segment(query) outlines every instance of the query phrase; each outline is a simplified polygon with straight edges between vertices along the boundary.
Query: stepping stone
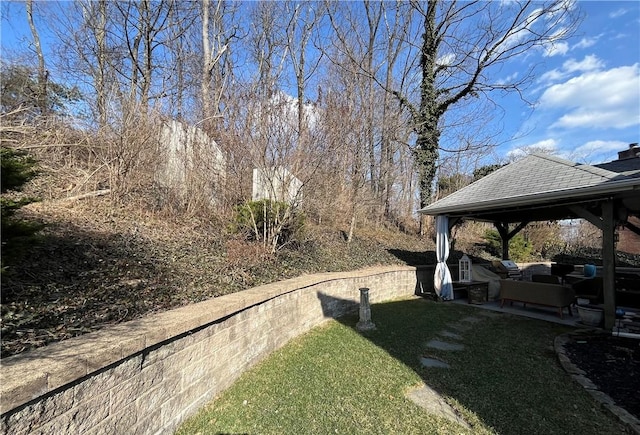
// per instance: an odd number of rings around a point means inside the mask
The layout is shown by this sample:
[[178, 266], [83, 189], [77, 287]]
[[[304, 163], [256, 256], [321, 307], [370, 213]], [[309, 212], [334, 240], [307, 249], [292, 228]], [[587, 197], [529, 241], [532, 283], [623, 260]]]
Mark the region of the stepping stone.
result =
[[460, 335], [453, 332], [447, 331], [446, 330], [438, 333], [440, 336], [457, 340], [461, 340], [463, 337]]
[[484, 319], [477, 317], [473, 316], [469, 316], [469, 317], [462, 318], [460, 321], [469, 323], [474, 324], [484, 320]]
[[464, 345], [451, 343], [446, 342], [434, 339], [429, 341], [425, 346], [435, 349], [449, 351], [458, 351], [464, 349]]
[[467, 430], [471, 430], [470, 425], [462, 418], [461, 418], [451, 406], [447, 404], [443, 397], [429, 386], [423, 384], [405, 393], [406, 397], [431, 414], [441, 417], [465, 427]]
[[485, 317], [492, 318], [496, 318], [502, 316], [502, 314], [501, 312], [491, 311], [486, 311], [484, 310], [479, 313], [479, 314]]
[[420, 359], [421, 364], [425, 367], [430, 368], [450, 368], [449, 364], [441, 360], [435, 358], [423, 356]]
[[469, 331], [473, 327], [469, 324], [457, 323], [451, 323], [447, 324], [447, 327], [461, 332]]

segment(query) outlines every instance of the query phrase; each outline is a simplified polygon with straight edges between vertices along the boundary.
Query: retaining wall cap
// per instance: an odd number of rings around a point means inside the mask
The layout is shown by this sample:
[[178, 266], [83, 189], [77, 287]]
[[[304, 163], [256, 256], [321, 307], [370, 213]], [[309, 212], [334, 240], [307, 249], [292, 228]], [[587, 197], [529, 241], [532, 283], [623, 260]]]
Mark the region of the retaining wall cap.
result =
[[0, 415], [39, 396], [163, 341], [241, 311], [247, 307], [259, 304], [280, 295], [328, 281], [364, 277], [392, 272], [417, 270], [412, 266], [379, 266], [355, 271], [306, 275], [222, 296], [105, 328], [101, 330], [55, 343], [0, 360]]

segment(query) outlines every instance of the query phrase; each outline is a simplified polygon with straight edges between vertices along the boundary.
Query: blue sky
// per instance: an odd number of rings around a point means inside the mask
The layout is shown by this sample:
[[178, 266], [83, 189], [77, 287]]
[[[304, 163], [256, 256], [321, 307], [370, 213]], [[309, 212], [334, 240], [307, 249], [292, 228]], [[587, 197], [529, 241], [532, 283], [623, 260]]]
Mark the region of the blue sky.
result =
[[[616, 159], [618, 151], [625, 149], [629, 143], [640, 141], [640, 1], [586, 1], [577, 2], [585, 17], [575, 36], [546, 50], [534, 51], [527, 57], [516, 60], [500, 72], [506, 76], [518, 73], [527, 62], [543, 62], [534, 84], [523, 95], [527, 100], [537, 102], [533, 113], [515, 94], [499, 101], [505, 110], [504, 129], [498, 141], [503, 143], [496, 152], [496, 157], [500, 159], [516, 156], [528, 147], [547, 149], [562, 157], [585, 163], [597, 163]], [[31, 40], [22, 4], [3, 2], [1, 44], [4, 49], [22, 45]], [[46, 50], [47, 28], [43, 23], [38, 23]]]
[[[578, 162], [597, 163], [617, 159], [617, 151], [627, 148], [629, 143], [640, 142], [640, 1], [580, 1], [579, 5], [585, 17], [577, 33], [571, 40], [534, 55], [542, 57], [544, 64], [534, 84], [527, 92], [527, 98], [538, 102], [533, 113], [523, 110], [524, 106], [516, 101], [508, 102], [506, 124], [518, 127], [509, 144], [501, 146], [498, 155], [518, 154], [520, 148], [533, 147], [549, 149], [561, 156]], [[518, 71], [516, 64], [512, 72]]]

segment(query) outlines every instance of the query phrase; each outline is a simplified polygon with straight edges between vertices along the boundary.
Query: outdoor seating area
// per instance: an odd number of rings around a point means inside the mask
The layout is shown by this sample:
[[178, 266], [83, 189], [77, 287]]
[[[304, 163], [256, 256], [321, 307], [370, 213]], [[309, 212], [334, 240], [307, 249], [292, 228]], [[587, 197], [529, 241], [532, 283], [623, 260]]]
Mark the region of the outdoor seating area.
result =
[[566, 307], [570, 316], [572, 315], [571, 306], [575, 301], [575, 294], [573, 289], [569, 286], [565, 286], [551, 283], [508, 280], [500, 280], [500, 290], [501, 308], [507, 302], [513, 304], [513, 302], [522, 302], [526, 308], [526, 304], [533, 304], [547, 306], [556, 308], [561, 319], [563, 316], [563, 311]]
[[[459, 291], [464, 287], [460, 282], [454, 282], [455, 302], [460, 303], [472, 303], [486, 309], [541, 319], [573, 326], [602, 326], [603, 300], [603, 279], [595, 269], [586, 271], [583, 266], [576, 266], [571, 268], [548, 264], [528, 266], [533, 270], [546, 269], [549, 273], [532, 273], [518, 270], [523, 279], [501, 279], [490, 282], [486, 277], [479, 278], [474, 275], [474, 282], [465, 287], [483, 287], [478, 284], [492, 285], [498, 289], [490, 294], [485, 290], [480, 298], [470, 292]], [[625, 268], [616, 272], [616, 307], [619, 313], [628, 313], [634, 315], [636, 309], [640, 309], [640, 270]], [[474, 264], [474, 271], [485, 269]], [[616, 321], [616, 328], [620, 328], [619, 321]]]
[[[616, 272], [615, 277], [615, 286], [616, 304], [621, 306], [640, 309], [640, 270], [638, 273], [622, 272]], [[576, 298], [583, 299], [588, 299], [590, 304], [604, 304], [603, 287], [603, 280], [601, 276], [595, 276], [591, 278], [578, 277], [568, 276], [569, 281], [576, 294]]]
[[[573, 219], [585, 220], [598, 228], [601, 247], [599, 262], [602, 266], [599, 274], [603, 280], [603, 297], [604, 329], [614, 328], [616, 320], [617, 298], [633, 303], [637, 300], [636, 289], [629, 290], [625, 287], [635, 286], [638, 281], [628, 285], [617, 279], [617, 229], [623, 228], [636, 235], [640, 234], [640, 229], [633, 219], [640, 215], [640, 159], [635, 151], [618, 153], [618, 159], [607, 163], [596, 165], [587, 165], [544, 154], [533, 154], [503, 167], [459, 190], [422, 208], [419, 213], [436, 217], [436, 255], [438, 263], [434, 286], [438, 293], [444, 288], [444, 299], [450, 298], [450, 287], [445, 285], [452, 280], [446, 270], [446, 263], [449, 252], [449, 237], [451, 229], [458, 224], [470, 220], [491, 223], [497, 231], [502, 244], [500, 256], [508, 278], [515, 276], [508, 263], [510, 241], [531, 222], [557, 221]], [[572, 273], [573, 265], [558, 270], [563, 285]], [[596, 266], [592, 264], [587, 268], [592, 272]], [[634, 143], [631, 150], [638, 147]]]

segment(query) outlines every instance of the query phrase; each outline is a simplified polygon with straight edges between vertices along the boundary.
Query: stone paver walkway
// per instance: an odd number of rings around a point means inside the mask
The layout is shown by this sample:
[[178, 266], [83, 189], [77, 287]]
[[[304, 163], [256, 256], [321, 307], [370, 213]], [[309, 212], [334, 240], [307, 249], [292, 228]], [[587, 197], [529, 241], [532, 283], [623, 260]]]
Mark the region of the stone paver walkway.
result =
[[[596, 386], [572, 363], [565, 353], [564, 346], [568, 339], [568, 334], [557, 337], [554, 346], [560, 362], [564, 369], [599, 402], [629, 427], [632, 432], [640, 435], [640, 421], [634, 416], [625, 410], [615, 405], [613, 401], [609, 396], [598, 390]], [[452, 341], [459, 341], [463, 339], [463, 334], [474, 328], [477, 323], [489, 318], [501, 316], [501, 312], [496, 312], [494, 307], [488, 307], [480, 309], [477, 315], [465, 317], [454, 323], [447, 324], [445, 329], [437, 333], [438, 338], [431, 340], [424, 345], [427, 349], [435, 349], [441, 351], [459, 351], [464, 349], [464, 345]], [[426, 385], [423, 385], [407, 393], [407, 397], [429, 412], [450, 420], [470, 429], [469, 424], [457, 414], [453, 408], [446, 403], [441, 395]], [[449, 369], [450, 365], [443, 359], [424, 354], [420, 359], [423, 366], [431, 368]], [[568, 323], [565, 321], [557, 321], [553, 318], [549, 319], [540, 318], [540, 320], [550, 320], [559, 323]], [[529, 317], [536, 317], [527, 313]]]
[[[459, 322], [447, 324], [447, 328], [437, 333], [438, 338], [430, 340], [425, 344], [426, 350], [433, 349], [443, 351], [452, 352], [464, 350], [464, 345], [452, 341], [459, 341], [463, 339], [463, 333], [472, 329], [478, 323], [488, 318], [501, 315], [496, 313], [490, 313], [489, 315], [471, 316], [460, 319]], [[421, 386], [407, 393], [407, 397], [429, 412], [457, 423], [466, 428], [471, 429], [468, 423], [461, 417], [456, 412], [451, 406], [447, 404], [440, 394], [426, 385]], [[421, 364], [425, 367], [447, 369], [451, 367], [445, 360], [425, 354], [420, 358]]]
[[433, 349], [449, 351], [459, 351], [464, 349], [464, 345], [461, 344], [451, 343], [434, 339], [429, 341], [426, 346]]
[[459, 424], [469, 430], [471, 429], [471, 426], [455, 412], [453, 408], [447, 404], [440, 394], [425, 384], [423, 384], [417, 388], [413, 389], [407, 393], [407, 397], [420, 406], [428, 412], [442, 417]]

